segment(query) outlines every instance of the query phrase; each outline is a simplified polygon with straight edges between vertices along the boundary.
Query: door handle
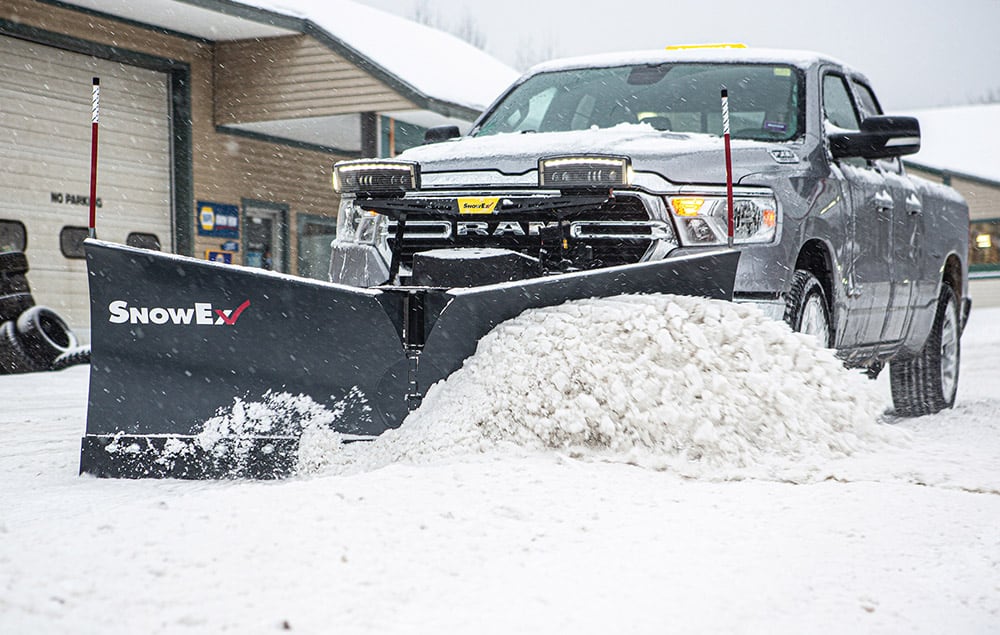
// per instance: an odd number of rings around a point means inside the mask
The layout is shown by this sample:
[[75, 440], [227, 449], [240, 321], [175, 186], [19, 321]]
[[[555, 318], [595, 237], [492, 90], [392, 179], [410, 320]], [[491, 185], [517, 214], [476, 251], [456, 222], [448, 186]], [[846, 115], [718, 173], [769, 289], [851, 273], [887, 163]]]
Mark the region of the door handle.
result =
[[883, 189], [874, 195], [874, 200], [875, 206], [878, 211], [891, 211], [894, 207], [894, 202], [890, 193]]
[[905, 203], [906, 205], [906, 210], [911, 216], [922, 214], [922, 204], [919, 198], [915, 194], [911, 192], [906, 199]]

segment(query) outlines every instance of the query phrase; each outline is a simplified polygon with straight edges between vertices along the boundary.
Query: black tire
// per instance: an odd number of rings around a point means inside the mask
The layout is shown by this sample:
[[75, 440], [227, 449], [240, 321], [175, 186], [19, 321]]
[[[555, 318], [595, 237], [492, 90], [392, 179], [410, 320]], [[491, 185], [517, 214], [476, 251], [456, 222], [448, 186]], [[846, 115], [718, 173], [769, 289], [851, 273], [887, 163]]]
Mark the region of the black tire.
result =
[[26, 276], [28, 265], [25, 255], [21, 252], [5, 252], [0, 254], [0, 322], [15, 320], [23, 312], [35, 304], [31, 293]]
[[0, 252], [0, 273], [9, 274], [26, 274], [29, 268], [26, 255], [22, 252]]
[[42, 369], [25, 351], [17, 334], [14, 321], [4, 321], [0, 326], [0, 374], [17, 374], [37, 371]]
[[91, 348], [88, 346], [81, 346], [62, 354], [55, 359], [51, 365], [50, 370], [56, 371], [64, 369], [74, 365], [83, 364], [89, 364], [91, 356]]
[[810, 272], [803, 270], [795, 270], [793, 277], [791, 287], [785, 298], [784, 320], [794, 331], [814, 335], [821, 346], [827, 348], [832, 347], [832, 332], [831, 315], [824, 290], [818, 279]]
[[54, 311], [45, 307], [35, 306], [22, 313], [16, 324], [17, 336], [24, 351], [40, 369], [48, 369], [59, 356], [77, 347], [78, 341], [67, 325]]
[[892, 397], [897, 415], [908, 417], [922, 416], [953, 407], [957, 391], [960, 356], [960, 336], [961, 332], [957, 297], [949, 285], [943, 283], [939, 298], [932, 330], [920, 353], [916, 356], [905, 360], [893, 360], [890, 364], [890, 380]]

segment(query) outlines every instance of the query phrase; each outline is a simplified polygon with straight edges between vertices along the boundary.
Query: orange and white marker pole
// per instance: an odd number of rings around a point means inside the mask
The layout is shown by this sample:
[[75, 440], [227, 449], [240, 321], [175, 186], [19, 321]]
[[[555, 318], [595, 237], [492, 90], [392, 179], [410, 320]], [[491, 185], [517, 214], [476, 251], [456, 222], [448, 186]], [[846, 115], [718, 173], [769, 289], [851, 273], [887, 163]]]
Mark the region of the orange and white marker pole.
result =
[[92, 132], [91, 155], [90, 191], [89, 200], [89, 238], [96, 238], [96, 204], [97, 198], [96, 194], [97, 176], [98, 136], [100, 101], [100, 81], [98, 77], [93, 77], [92, 102]]

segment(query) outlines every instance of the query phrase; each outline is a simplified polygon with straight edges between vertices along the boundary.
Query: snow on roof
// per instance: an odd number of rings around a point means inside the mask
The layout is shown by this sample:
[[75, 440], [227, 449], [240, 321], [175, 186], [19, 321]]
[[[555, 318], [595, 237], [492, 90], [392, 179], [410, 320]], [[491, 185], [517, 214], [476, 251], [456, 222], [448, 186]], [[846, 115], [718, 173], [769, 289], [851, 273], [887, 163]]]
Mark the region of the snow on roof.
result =
[[831, 57], [810, 51], [760, 48], [696, 48], [659, 49], [591, 55], [543, 62], [530, 69], [530, 73], [594, 66], [610, 66], [644, 64], [671, 62], [741, 62], [764, 63], [784, 63], [804, 68], [820, 61], [828, 61], [847, 66]]
[[347, 0], [239, 0], [241, 4], [288, 16], [306, 19], [422, 95], [479, 111], [483, 110], [519, 76], [516, 71], [485, 52], [450, 34], [377, 9]]
[[1000, 104], [962, 106], [912, 111], [904, 113], [919, 118], [921, 130], [921, 149], [917, 154], [904, 157], [908, 162], [919, 166], [986, 179], [1000, 183]]

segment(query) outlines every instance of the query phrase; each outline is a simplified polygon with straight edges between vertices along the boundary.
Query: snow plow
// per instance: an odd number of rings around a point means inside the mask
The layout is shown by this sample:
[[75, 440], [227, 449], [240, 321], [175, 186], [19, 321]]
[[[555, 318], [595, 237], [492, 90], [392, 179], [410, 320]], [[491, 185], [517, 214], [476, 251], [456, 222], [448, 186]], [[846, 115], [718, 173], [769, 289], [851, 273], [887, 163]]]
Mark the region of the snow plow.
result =
[[739, 252], [724, 249], [694, 256], [462, 288], [388, 285], [371, 288], [357, 288], [90, 240], [86, 246], [92, 308], [92, 359], [86, 435], [82, 443], [81, 472], [104, 477], [144, 478], [278, 477], [294, 471], [298, 444], [294, 422], [275, 422], [272, 429], [235, 439], [205, 438], [204, 422], [238, 402], [251, 403], [277, 391], [309, 396], [316, 404], [341, 412], [333, 428], [347, 438], [366, 439], [399, 425], [429, 387], [458, 369], [490, 328], [527, 310], [580, 298], [660, 292], [730, 299]]
[[[819, 54], [746, 49], [704, 50], [696, 48], [568, 60], [537, 66], [507, 90], [462, 137], [455, 125], [428, 129], [424, 144], [393, 157], [335, 163], [331, 179], [340, 199], [328, 283], [91, 241], [86, 246], [91, 288], [92, 362], [88, 418], [80, 471], [118, 477], [280, 476], [294, 470], [302, 427], [293, 416], [260, 417], [278, 395], [300, 396], [331, 414], [328, 426], [347, 440], [373, 437], [400, 424], [432, 385], [456, 371], [490, 329], [524, 311], [585, 298], [648, 293], [687, 295], [751, 303], [874, 378], [888, 364], [896, 413], [921, 417], [953, 406], [957, 392], [961, 332], [972, 306], [968, 290], [968, 206], [954, 190], [910, 175], [887, 175], [872, 165], [919, 151], [919, 123], [914, 118], [882, 115], [864, 77]], [[850, 77], [870, 98], [855, 104], [847, 85], [819, 94], [818, 87]]]

